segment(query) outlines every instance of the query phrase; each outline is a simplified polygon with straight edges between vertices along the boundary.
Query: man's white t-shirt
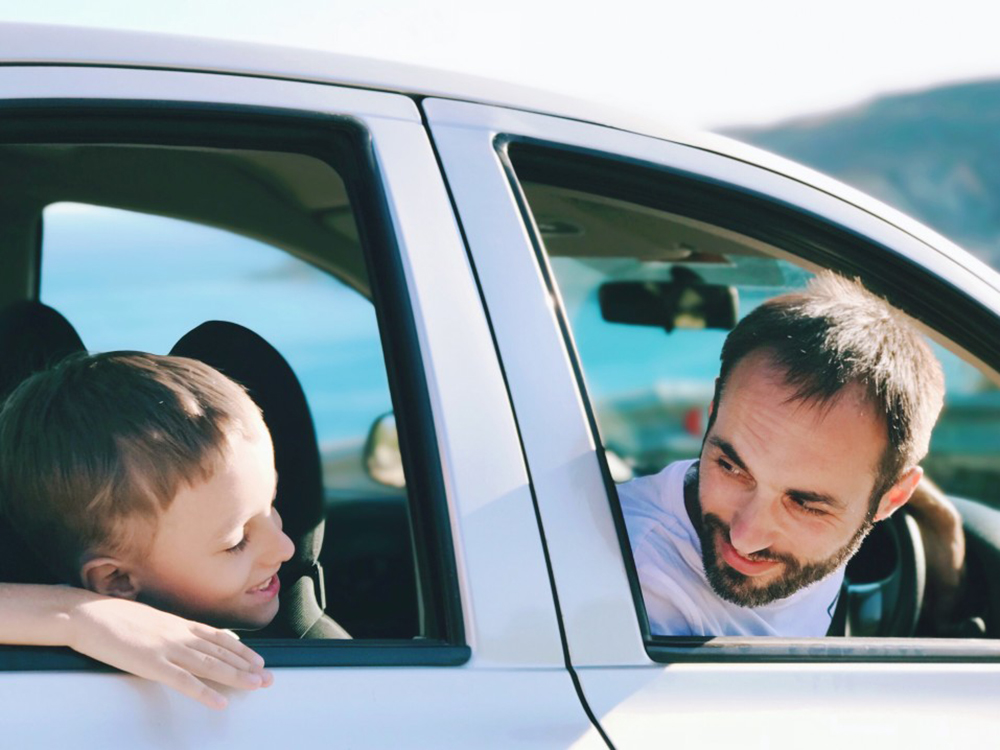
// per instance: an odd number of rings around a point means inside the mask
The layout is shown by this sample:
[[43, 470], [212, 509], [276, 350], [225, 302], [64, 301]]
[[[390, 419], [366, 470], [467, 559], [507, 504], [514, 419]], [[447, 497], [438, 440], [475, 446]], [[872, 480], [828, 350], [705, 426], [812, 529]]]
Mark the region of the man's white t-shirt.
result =
[[694, 460], [671, 463], [658, 474], [639, 478], [617, 487], [639, 578], [652, 635], [732, 636], [741, 635], [799, 637], [816, 637], [825, 635], [829, 627], [843, 578], [843, 568], [787, 597], [760, 607], [742, 607], [720, 598], [711, 588], [704, 570], [700, 540], [685, 508], [684, 495], [684, 475], [693, 464]]

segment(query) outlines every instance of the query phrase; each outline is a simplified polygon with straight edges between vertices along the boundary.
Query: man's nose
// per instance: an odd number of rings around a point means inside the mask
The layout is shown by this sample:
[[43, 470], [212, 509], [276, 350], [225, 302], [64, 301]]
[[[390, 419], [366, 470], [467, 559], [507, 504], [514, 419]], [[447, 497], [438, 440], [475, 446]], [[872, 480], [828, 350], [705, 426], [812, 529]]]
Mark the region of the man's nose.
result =
[[773, 544], [777, 535], [776, 520], [774, 516], [775, 501], [760, 492], [756, 492], [737, 509], [730, 523], [730, 544], [742, 555], [749, 555], [766, 549]]

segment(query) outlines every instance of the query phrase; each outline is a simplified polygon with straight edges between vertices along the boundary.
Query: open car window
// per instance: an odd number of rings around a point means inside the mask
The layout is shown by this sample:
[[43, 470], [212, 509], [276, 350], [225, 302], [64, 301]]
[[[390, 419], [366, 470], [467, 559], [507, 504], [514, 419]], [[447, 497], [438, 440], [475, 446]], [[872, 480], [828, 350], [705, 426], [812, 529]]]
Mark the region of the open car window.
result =
[[[295, 564], [301, 565], [311, 608], [248, 638], [301, 639], [313, 650], [298, 648], [268, 658], [274, 664], [372, 663], [438, 663], [452, 644], [464, 653], [443, 657], [449, 664], [466, 658], [461, 625], [446, 596], [448, 532], [431, 519], [441, 498], [439, 470], [404, 282], [366, 135], [352, 122], [256, 129], [249, 115], [221, 127], [217, 116], [194, 116], [177, 129], [136, 112], [126, 125], [113, 113], [98, 124], [64, 125], [53, 119], [19, 125], [13, 117], [0, 144], [0, 166], [21, 176], [19, 201], [38, 210], [36, 298], [66, 317], [89, 351], [138, 350], [167, 355], [190, 332], [213, 320], [239, 325], [261, 338], [285, 360], [304, 395], [308, 414], [287, 446], [272, 426], [279, 477], [277, 498], [287, 530], [297, 523]], [[388, 639], [414, 645], [414, 654], [396, 644], [390, 656], [368, 654], [358, 646]], [[285, 411], [284, 393], [267, 386], [264, 421]], [[283, 580], [282, 608], [293, 606], [297, 592]], [[350, 654], [316, 651], [323, 646], [351, 645]], [[253, 354], [238, 367], [254, 376]], [[322, 627], [318, 617], [336, 622], [337, 628]], [[282, 452], [293, 468], [282, 472]], [[254, 397], [257, 383], [242, 381]], [[301, 459], [315, 451], [317, 462]]]
[[[506, 146], [546, 273], [558, 296], [565, 329], [587, 399], [597, 444], [603, 446], [610, 502], [617, 507], [614, 485], [659, 472], [672, 462], [699, 457], [723, 341], [736, 322], [768, 298], [803, 287], [824, 266], [855, 277], [918, 319], [943, 367], [946, 381], [945, 406], [922, 465], [927, 475], [972, 516], [987, 508], [989, 530], [996, 528], [1000, 458], [1000, 393], [996, 371], [985, 366], [987, 347], [968, 348], [971, 339], [944, 314], [895, 294], [877, 260], [866, 261], [860, 243], [851, 258], [841, 253], [852, 238], [832, 238], [829, 228], [811, 227], [804, 217], [789, 219], [783, 208], [763, 204], [760, 215], [752, 214], [753, 199], [707, 203], [713, 188], [637, 166], [516, 141]], [[848, 597], [843, 597], [846, 621], [830, 634], [859, 636], [944, 635], [931, 632], [901, 611], [914, 606], [900, 590], [924, 589], [922, 551], [908, 549], [908, 539], [886, 538], [887, 532], [909, 538], [913, 524], [899, 532], [875, 531], [848, 569]], [[989, 581], [998, 558], [992, 545], [978, 543], [979, 528], [970, 529], [970, 588], [956, 618], [967, 625], [962, 635], [1000, 635], [994, 587]], [[642, 628], [649, 646], [673, 640], [650, 630], [635, 567], [630, 571]], [[632, 556], [621, 512], [614, 507], [624, 551]]]
[[[392, 404], [374, 306], [360, 291], [333, 275], [272, 245], [233, 232], [183, 220], [92, 205], [59, 202], [44, 209], [40, 300], [69, 318], [90, 352], [134, 350], [166, 354], [184, 334], [207, 321], [228, 321], [244, 326], [262, 337], [283, 355], [299, 380], [311, 412], [321, 463], [325, 525], [320, 556], [328, 612], [353, 636], [363, 638], [411, 638], [418, 634], [415, 572], [406, 501], [405, 478], [398, 448], [369, 445], [369, 436], [384, 443], [395, 435]], [[334, 209], [333, 235], [356, 242], [357, 231], [350, 213]], [[385, 591], [389, 600], [374, 612], [369, 590]], [[344, 190], [332, 169], [325, 168], [334, 189]], [[367, 288], [368, 280], [363, 268], [356, 285]], [[309, 160], [314, 173], [324, 166], [316, 160]], [[369, 549], [352, 540], [368, 537]]]

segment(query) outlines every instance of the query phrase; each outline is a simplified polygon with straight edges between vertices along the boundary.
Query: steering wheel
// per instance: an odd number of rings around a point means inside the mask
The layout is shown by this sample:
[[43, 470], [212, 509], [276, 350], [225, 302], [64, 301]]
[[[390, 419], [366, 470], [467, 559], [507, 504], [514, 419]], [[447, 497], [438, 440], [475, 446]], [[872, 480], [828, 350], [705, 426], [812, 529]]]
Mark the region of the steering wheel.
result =
[[845, 572], [845, 588], [840, 595], [845, 598], [846, 615], [843, 635], [859, 637], [905, 637], [913, 634], [920, 616], [926, 580], [926, 559], [920, 531], [915, 519], [903, 508], [887, 519], [875, 525], [858, 552], [850, 561]]

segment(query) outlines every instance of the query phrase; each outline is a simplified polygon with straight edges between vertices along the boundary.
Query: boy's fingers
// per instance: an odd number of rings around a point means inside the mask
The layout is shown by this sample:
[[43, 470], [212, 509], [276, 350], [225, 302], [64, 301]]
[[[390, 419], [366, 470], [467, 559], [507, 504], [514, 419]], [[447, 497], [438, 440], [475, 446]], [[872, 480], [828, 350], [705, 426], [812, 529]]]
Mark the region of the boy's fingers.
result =
[[202, 626], [197, 634], [206, 640], [240, 656], [256, 669], [264, 667], [264, 660], [260, 655], [244, 644], [233, 634], [227, 631]]
[[194, 699], [211, 709], [220, 710], [226, 707], [228, 703], [227, 699], [217, 691], [211, 688], [189, 672], [176, 666], [171, 666], [171, 679], [165, 683], [184, 695]]
[[186, 670], [197, 677], [203, 678], [232, 687], [246, 689], [255, 689], [264, 685], [264, 679], [262, 673], [249, 671], [234, 667], [210, 654], [200, 651], [190, 651], [176, 661], [176, 665]]
[[259, 672], [261, 667], [257, 667], [241, 655], [227, 648], [216, 643], [199, 639], [190, 645], [192, 648], [200, 652], [213, 657], [239, 670], [247, 672]]

